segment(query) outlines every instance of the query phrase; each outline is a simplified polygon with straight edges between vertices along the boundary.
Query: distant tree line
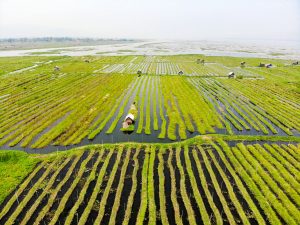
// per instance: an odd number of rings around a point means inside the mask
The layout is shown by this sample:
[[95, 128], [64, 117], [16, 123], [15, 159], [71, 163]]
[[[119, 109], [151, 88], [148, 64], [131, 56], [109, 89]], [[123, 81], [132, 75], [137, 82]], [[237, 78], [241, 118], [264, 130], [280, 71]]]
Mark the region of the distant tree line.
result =
[[22, 38], [6, 38], [0, 39], [0, 42], [12, 43], [17, 42], [25, 42], [23, 43], [30, 42], [89, 42], [108, 41], [135, 41], [132, 39], [128, 39], [124, 38], [118, 39], [112, 39], [106, 38], [108, 39], [102, 38], [81, 38], [63, 37], [45, 37], [29, 38], [26, 37]]

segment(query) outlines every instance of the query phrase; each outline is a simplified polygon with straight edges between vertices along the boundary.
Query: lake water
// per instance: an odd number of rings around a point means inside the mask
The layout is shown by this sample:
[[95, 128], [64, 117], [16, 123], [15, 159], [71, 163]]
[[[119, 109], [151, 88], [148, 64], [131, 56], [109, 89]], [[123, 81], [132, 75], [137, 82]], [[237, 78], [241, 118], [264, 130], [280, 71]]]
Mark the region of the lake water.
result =
[[60, 56], [64, 55], [71, 56], [98, 55], [105, 55], [109, 56], [116, 55], [165, 55], [188, 54], [200, 54], [216, 56], [252, 57], [275, 58], [300, 60], [300, 41], [265, 41], [242, 40], [212, 41], [204, 40], [202, 41], [143, 41], [136, 43], [109, 44], [105, 45], [72, 47], [54, 48], [42, 49], [18, 50], [0, 51], [0, 57], [37, 55], [52, 56]]

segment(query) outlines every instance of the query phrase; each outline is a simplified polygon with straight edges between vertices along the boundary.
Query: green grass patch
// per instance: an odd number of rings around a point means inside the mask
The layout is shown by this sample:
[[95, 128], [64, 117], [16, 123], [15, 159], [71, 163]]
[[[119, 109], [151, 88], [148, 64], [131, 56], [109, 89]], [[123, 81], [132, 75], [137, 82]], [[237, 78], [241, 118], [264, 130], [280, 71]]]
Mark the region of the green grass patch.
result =
[[0, 155], [0, 178], [1, 182], [0, 183], [0, 203], [2, 203], [6, 196], [17, 187], [17, 186], [33, 169], [37, 163], [41, 161], [38, 157], [19, 151], [1, 150]]

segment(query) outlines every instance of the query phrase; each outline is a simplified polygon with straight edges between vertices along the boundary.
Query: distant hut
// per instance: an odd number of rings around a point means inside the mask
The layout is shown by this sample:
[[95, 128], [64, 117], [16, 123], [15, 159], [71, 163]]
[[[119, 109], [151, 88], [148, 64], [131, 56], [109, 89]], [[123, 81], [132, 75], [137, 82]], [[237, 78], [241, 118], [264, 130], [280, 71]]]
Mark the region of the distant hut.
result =
[[272, 64], [266, 64], [265, 67], [267, 68], [271, 68], [272, 66]]
[[235, 73], [234, 72], [230, 72], [228, 75], [228, 78], [235, 78]]
[[87, 59], [85, 60], [84, 61], [84, 62], [89, 63], [91, 62]]
[[56, 66], [54, 67], [54, 71], [60, 71], [60, 67]]
[[293, 62], [292, 65], [299, 65], [299, 61], [295, 61], [297, 62]]
[[142, 74], [142, 71], [140, 70], [139, 71], [138, 69], [137, 74], [139, 78]]
[[178, 74], [179, 75], [183, 75], [183, 71], [179, 71]]
[[241, 67], [245, 67], [246, 62], [244, 61], [240, 63]]
[[260, 63], [259, 66], [260, 67], [270, 68], [274, 65], [270, 64]]
[[201, 64], [205, 65], [203, 64], [205, 64], [205, 60], [203, 59], [201, 60]]

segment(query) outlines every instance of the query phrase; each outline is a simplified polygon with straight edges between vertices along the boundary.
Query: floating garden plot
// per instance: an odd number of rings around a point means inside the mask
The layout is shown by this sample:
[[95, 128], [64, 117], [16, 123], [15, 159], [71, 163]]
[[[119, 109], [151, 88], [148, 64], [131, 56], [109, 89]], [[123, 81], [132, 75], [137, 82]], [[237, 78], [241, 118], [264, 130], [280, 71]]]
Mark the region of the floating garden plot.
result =
[[[220, 63], [207, 61], [204, 65], [196, 62], [197, 57], [169, 56], [134, 56], [90, 57], [41, 57], [39, 66], [31, 70], [22, 70], [22, 66], [18, 67], [18, 73], [8, 73], [0, 78], [0, 108], [1, 112], [0, 123], [0, 146], [13, 147], [13, 146], [39, 148], [54, 145], [64, 146], [91, 142], [96, 143], [122, 141], [144, 141], [151, 142], [181, 140], [200, 134], [216, 133], [231, 134], [264, 135], [298, 135], [300, 128], [300, 114], [299, 95], [295, 86], [299, 80], [292, 75], [298, 72], [297, 68], [279, 66], [271, 70], [250, 67], [240, 68], [235, 67], [231, 68]], [[135, 101], [138, 113], [137, 113], [131, 135], [126, 135], [121, 132], [122, 122]], [[230, 70], [243, 74], [243, 79], [229, 79], [225, 75]], [[36, 61], [36, 57], [26, 57], [24, 68], [28, 67], [31, 58]], [[264, 80], [249, 79], [255, 73], [258, 77], [265, 76]], [[12, 68], [4, 70], [14, 72], [16, 64], [8, 63]], [[286, 73], [292, 84], [288, 83], [281, 77]], [[183, 71], [183, 75], [175, 75], [177, 70]], [[142, 71], [138, 76], [136, 70]]]
[[[21, 149], [31, 153], [0, 150], [0, 224], [153, 224], [285, 224], [300, 224], [300, 147], [299, 143], [300, 123], [299, 67], [291, 65], [286, 61], [267, 61], [277, 65], [272, 68], [261, 68], [257, 66], [262, 59], [245, 59], [226, 57], [212, 57], [197, 55], [160, 56], [131, 56], [39, 57], [5, 58], [0, 60], [0, 145], [2, 149]], [[233, 72], [236, 76], [228, 79], [228, 72]], [[241, 68], [240, 61], [247, 61]]]
[[23, 181], [0, 205], [0, 224], [120, 224], [141, 224], [145, 223], [154, 224], [279, 224], [299, 224], [300, 188], [299, 145], [286, 143], [280, 144], [245, 144], [238, 142], [230, 146], [222, 139], [203, 141], [198, 141], [173, 145], [145, 145], [135, 144], [104, 147], [84, 147], [69, 154], [60, 154], [43, 158]]

